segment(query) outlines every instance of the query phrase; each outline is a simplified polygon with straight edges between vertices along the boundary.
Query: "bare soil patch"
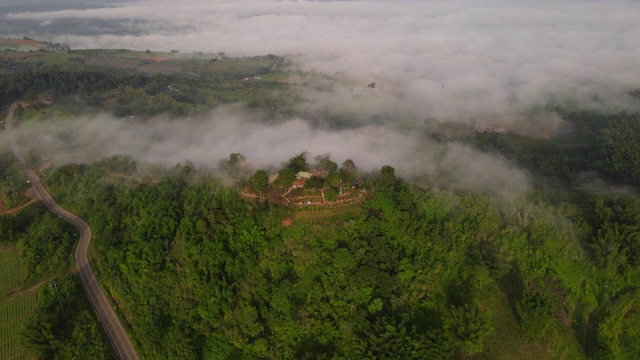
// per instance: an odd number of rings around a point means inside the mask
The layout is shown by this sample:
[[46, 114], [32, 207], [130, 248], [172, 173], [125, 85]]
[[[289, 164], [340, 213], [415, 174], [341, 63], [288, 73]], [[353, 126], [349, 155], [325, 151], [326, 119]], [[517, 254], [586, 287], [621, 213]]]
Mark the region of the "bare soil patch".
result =
[[15, 207], [11, 209], [6, 209], [1, 212], [0, 211], [0, 215], [6, 215], [14, 213], [27, 206], [37, 201], [36, 199], [32, 199], [28, 201], [28, 202], [17, 207]]
[[10, 39], [5, 41], [11, 44], [26, 45], [30, 45], [35, 46], [44, 47], [47, 45], [33, 40], [17, 39]]

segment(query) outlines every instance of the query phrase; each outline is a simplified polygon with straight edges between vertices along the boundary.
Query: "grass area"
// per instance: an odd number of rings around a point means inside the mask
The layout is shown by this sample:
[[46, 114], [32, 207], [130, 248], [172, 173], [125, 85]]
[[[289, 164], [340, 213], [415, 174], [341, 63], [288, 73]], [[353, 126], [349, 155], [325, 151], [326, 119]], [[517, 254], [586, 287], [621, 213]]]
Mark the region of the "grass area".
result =
[[324, 207], [309, 207], [307, 208], [303, 207], [296, 211], [295, 215], [295, 219], [299, 221], [311, 223], [330, 223], [346, 221], [357, 218], [362, 210], [361, 205], [357, 203], [354, 203], [346, 206]]
[[86, 105], [84, 101], [79, 101], [71, 96], [66, 98], [62, 98], [56, 99], [56, 101], [50, 104], [38, 106], [30, 106], [24, 109], [19, 120], [43, 120], [52, 119], [67, 120], [86, 114], [96, 112], [92, 108]]
[[21, 280], [19, 264], [19, 255], [15, 249], [0, 250], [0, 298], [6, 295], [14, 289], [18, 288], [21, 284]]
[[213, 71], [214, 73], [231, 74], [243, 74], [246, 76], [260, 76], [261, 74], [260, 69], [265, 68], [269, 68], [273, 65], [275, 58], [271, 59], [267, 56], [256, 56], [258, 57], [236, 58], [223, 58], [211, 63], [208, 67], [209, 71]]
[[54, 53], [48, 52], [50, 53], [37, 53], [33, 55], [35, 56], [26, 57], [23, 61], [28, 63], [32, 63], [44, 65], [52, 65], [63, 64], [69, 62], [73, 56], [73, 55], [66, 53]]
[[552, 144], [567, 146], [579, 146], [594, 143], [596, 135], [593, 131], [585, 130], [581, 130], [566, 136], [562, 136], [550, 139], [549, 142]]
[[481, 354], [473, 358], [479, 359], [524, 360], [528, 359], [535, 360], [552, 359], [552, 358], [541, 341], [529, 338], [522, 330], [518, 321], [512, 312], [505, 300], [500, 297], [500, 290], [496, 288], [495, 291], [487, 292], [486, 296], [480, 302], [482, 306], [488, 311], [492, 318], [495, 331], [493, 335], [486, 340], [484, 350]]
[[125, 58], [135, 58], [156, 57], [167, 57], [171, 55], [170, 53], [154, 51], [150, 51], [149, 53], [146, 53], [146, 51], [129, 51], [125, 52], [121, 52], [117, 54], [114, 54], [118, 57]]
[[36, 51], [42, 49], [47, 49], [51, 50], [52, 48], [46, 44], [34, 40], [14, 39], [0, 38], [0, 50], [7, 51]]
[[96, 66], [109, 67], [123, 69], [134, 69], [140, 65], [140, 61], [130, 59], [108, 58], [90, 58], [85, 61], [86, 65]]
[[508, 144], [509, 147], [523, 151], [528, 151], [543, 155], [547, 155], [560, 154], [560, 150], [556, 145], [552, 144], [547, 140], [539, 139], [528, 137], [521, 136], [513, 134], [509, 134], [503, 137], [504, 141]]
[[48, 106], [44, 110], [44, 118], [69, 119], [86, 113], [89, 109], [80, 102], [79, 102], [74, 99], [60, 99]]
[[383, 191], [379, 191], [375, 193], [375, 195], [367, 204], [368, 207], [372, 209], [381, 210], [389, 213], [393, 211], [395, 204], [394, 206], [393, 200], [390, 196], [388, 192]]
[[[162, 52], [130, 51], [122, 49], [113, 49], [109, 50], [99, 49], [91, 50], [73, 51], [69, 53], [66, 61], [80, 57], [90, 57], [85, 60], [85, 65], [140, 71], [140, 72], [170, 74], [180, 73], [225, 79], [233, 79], [237, 80], [246, 77], [258, 76], [273, 70], [280, 59], [274, 56], [266, 56], [239, 58], [225, 58], [212, 60], [218, 55], [168, 53]], [[59, 56], [60, 62], [64, 64], [63, 56]], [[50, 61], [55, 61], [57, 57], [51, 57]], [[39, 61], [37, 58], [31, 61], [35, 62]], [[279, 74], [278, 78], [283, 77]]]
[[37, 292], [27, 292], [22, 295], [0, 306], [0, 360], [6, 360], [31, 359], [26, 350], [21, 347], [20, 334], [24, 326], [33, 312], [36, 308]]
[[284, 83], [288, 83], [290, 80], [291, 82], [289, 73], [283, 72], [271, 72], [271, 73], [260, 75], [260, 81], [272, 82], [279, 81]]

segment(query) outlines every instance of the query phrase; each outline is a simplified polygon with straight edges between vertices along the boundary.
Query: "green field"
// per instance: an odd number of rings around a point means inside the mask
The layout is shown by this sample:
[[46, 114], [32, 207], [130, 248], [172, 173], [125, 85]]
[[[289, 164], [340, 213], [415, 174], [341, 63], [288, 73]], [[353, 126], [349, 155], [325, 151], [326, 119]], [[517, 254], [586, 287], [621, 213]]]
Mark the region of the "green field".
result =
[[543, 343], [539, 340], [529, 338], [524, 334], [520, 325], [499, 290], [495, 292], [487, 292], [483, 297], [481, 302], [490, 312], [495, 325], [496, 335], [488, 340], [483, 354], [485, 359], [523, 360], [527, 359], [536, 360], [549, 359], [551, 358]]
[[6, 303], [0, 304], [0, 360], [30, 359], [27, 351], [20, 346], [20, 334], [26, 322], [36, 307], [37, 292], [26, 292], [26, 293]]
[[14, 249], [9, 249], [0, 251], [0, 298], [2, 298], [14, 289], [19, 287], [21, 283], [19, 264], [19, 257], [17, 251]]

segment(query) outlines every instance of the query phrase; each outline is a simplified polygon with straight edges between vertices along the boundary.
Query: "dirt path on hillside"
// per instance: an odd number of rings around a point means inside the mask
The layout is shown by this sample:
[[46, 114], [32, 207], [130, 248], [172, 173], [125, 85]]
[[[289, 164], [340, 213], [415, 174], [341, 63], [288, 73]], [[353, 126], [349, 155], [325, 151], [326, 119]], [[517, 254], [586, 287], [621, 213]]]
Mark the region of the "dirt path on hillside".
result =
[[37, 201], [39, 201], [35, 199], [31, 199], [26, 203], [17, 207], [0, 212], [0, 215], [8, 215], [14, 213], [27, 206]]
[[[22, 194], [26, 197], [30, 199], [27, 203], [21, 205], [10, 209], [6, 209], [6, 205], [5, 207], [0, 207], [0, 215], [6, 215], [14, 213], [27, 206], [39, 200], [39, 199], [35, 193], [35, 192], [32, 186]], [[0, 205], [4, 204], [4, 203], [0, 198]]]
[[[1, 301], [0, 302], [0, 307], [11, 301], [16, 298], [26, 293], [32, 293], [38, 290], [41, 286], [54, 279], [60, 275], [55, 275], [49, 277], [33, 286], [25, 290], [20, 291], [20, 287], [13, 290], [9, 293], [8, 297]], [[78, 269], [74, 268], [66, 271], [62, 274], [72, 274], [77, 273]]]

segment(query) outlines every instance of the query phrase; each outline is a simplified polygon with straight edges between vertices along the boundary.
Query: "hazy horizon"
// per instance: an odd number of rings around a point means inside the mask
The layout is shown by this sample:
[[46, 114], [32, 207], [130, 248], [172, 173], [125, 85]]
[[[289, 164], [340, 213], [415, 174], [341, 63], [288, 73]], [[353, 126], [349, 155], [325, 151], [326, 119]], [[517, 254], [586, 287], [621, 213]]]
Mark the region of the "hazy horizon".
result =
[[290, 57], [301, 69], [333, 74], [344, 71], [349, 78], [365, 83], [377, 82], [381, 98], [392, 104], [414, 108], [414, 112], [434, 117], [461, 120], [474, 116], [510, 115], [551, 100], [573, 101], [600, 107], [614, 99], [616, 107], [626, 106], [624, 94], [640, 85], [640, 28], [637, 24], [637, 1], [546, 1], [524, 2], [490, 1], [480, 5], [472, 1], [330, 1], [262, 1], [250, 0], [218, 1], [186, 0], [177, 4], [171, 1], [140, 1], [103, 3], [99, 6], [90, 2], [62, 1], [59, 10], [51, 10], [51, 1], [42, 12], [34, 5], [27, 11], [2, 12], [4, 21], [32, 21], [32, 34], [56, 42], [67, 42], [74, 48], [115, 48], [216, 52], [224, 52], [230, 56], [266, 55], [270, 53]]
[[[108, 123], [121, 132], [95, 131], [92, 136], [105, 137], [86, 145], [109, 144], [109, 136], [137, 140], [141, 143], [118, 147], [142, 158], [172, 160], [187, 158], [208, 166], [238, 150], [260, 166], [274, 165], [306, 149], [315, 154], [331, 153], [338, 161], [348, 157], [371, 167], [389, 162], [405, 174], [454, 172], [463, 184], [466, 178], [481, 179], [491, 187], [502, 187], [512, 179], [526, 184], [526, 176], [503, 159], [494, 158], [462, 144], [436, 144], [418, 136], [426, 118], [466, 123], [472, 119], [517, 117], [549, 104], [568, 104], [584, 109], [608, 111], [638, 111], [640, 104], [627, 93], [640, 87], [640, 33], [636, 1], [490, 1], [480, 4], [473, 1], [253, 1], [148, 1], [110, 2], [99, 5], [81, 1], [48, 2], [41, 10], [36, 0], [26, 3], [4, 2], [0, 15], [7, 27], [15, 24], [30, 29], [26, 34], [5, 32], [4, 36], [32, 36], [43, 40], [68, 43], [72, 48], [114, 48], [193, 51], [241, 56], [274, 54], [288, 57], [296, 68], [328, 74], [338, 79], [329, 92], [304, 89], [306, 111], [328, 111], [361, 117], [351, 130], [314, 129], [306, 119], [295, 118], [284, 124], [245, 127], [247, 114], [224, 109], [215, 111], [206, 119], [189, 119], [180, 126], [159, 118], [156, 129], [113, 126], [115, 119], [105, 116], [81, 123], [72, 130], [79, 134]], [[527, 128], [558, 126], [559, 117], [551, 114], [541, 118], [529, 118]], [[163, 139], [145, 135], [156, 133], [168, 125], [177, 136]], [[114, 151], [108, 146], [90, 153], [107, 156]], [[403, 132], [399, 124], [410, 124], [410, 133]], [[387, 150], [372, 151], [380, 141]], [[384, 124], [371, 120], [383, 113]], [[171, 157], [161, 152], [167, 148], [174, 149]], [[377, 85], [374, 91], [366, 88], [373, 81]], [[254, 144], [237, 145], [248, 138]]]

